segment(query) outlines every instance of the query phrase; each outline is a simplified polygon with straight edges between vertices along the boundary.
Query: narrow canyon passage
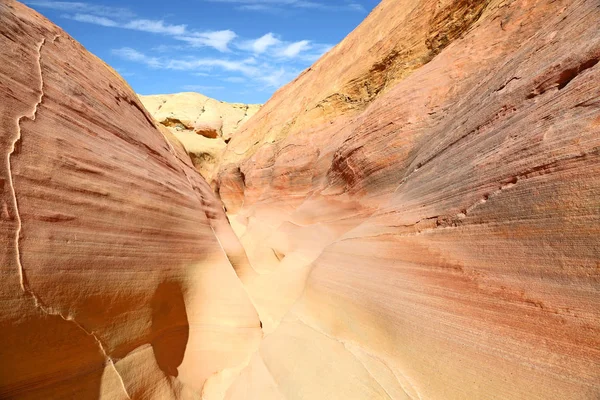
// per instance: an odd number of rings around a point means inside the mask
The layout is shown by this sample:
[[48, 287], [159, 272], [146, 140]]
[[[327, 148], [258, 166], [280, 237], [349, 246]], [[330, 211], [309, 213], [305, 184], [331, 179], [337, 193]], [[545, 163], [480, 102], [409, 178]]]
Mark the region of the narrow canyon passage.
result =
[[1, 2], [0, 11], [3, 62], [0, 71], [3, 164], [2, 175], [2, 232], [3, 236], [1, 306], [0, 398], [108, 398], [113, 399], [198, 398], [207, 379], [218, 371], [244, 361], [249, 348], [255, 348], [262, 335], [259, 318], [214, 233], [211, 221], [223, 208], [193, 166], [181, 144], [158, 129], [133, 92], [117, 74], [53, 24], [17, 2]]
[[[598, 184], [585, 171], [598, 169], [599, 146], [597, 64], [600, 43], [596, 30], [600, 16], [590, 2], [479, 2], [475, 8], [456, 1], [436, 10], [435, 25], [418, 26], [430, 9], [408, 9], [392, 1], [384, 2], [339, 46], [275, 96], [232, 139], [225, 151], [216, 187], [255, 271], [242, 278], [263, 322], [265, 336], [258, 355], [230, 390], [230, 398], [263, 392], [249, 389], [267, 369], [264, 387], [274, 381], [282, 398], [409, 398], [413, 399], [516, 398], [596, 398], [598, 330], [597, 230], [588, 223], [598, 220]], [[368, 49], [371, 40], [378, 53], [373, 64], [348, 57], [358, 44]], [[406, 63], [404, 56], [419, 62]]]
[[529, 399], [597, 399], [600, 395], [600, 125], [600, 11], [596, 0], [382, 1], [357, 29], [260, 107], [221, 103], [198, 94], [137, 96], [121, 76], [50, 21], [16, 0], [0, 0], [0, 155], [0, 239], [0, 399], [168, 399], [239, 400], [387, 399], [396, 400]]

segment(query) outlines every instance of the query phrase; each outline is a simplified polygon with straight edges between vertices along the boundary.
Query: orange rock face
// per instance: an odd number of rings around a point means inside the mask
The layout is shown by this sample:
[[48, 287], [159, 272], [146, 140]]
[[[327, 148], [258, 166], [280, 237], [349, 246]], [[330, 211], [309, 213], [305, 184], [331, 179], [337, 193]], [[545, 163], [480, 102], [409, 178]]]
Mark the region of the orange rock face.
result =
[[0, 234], [2, 240], [0, 302], [0, 398], [205, 399], [596, 399], [600, 397], [600, 42], [600, 9], [594, 0], [383, 1], [357, 29], [306, 72], [280, 91], [230, 139], [214, 182], [222, 205], [169, 130], [159, 130], [131, 89], [118, 75], [51, 23], [17, 2], [0, 2], [0, 144], [2, 148]]
[[175, 139], [171, 143], [158, 129], [133, 92], [119, 76], [61, 30], [25, 6], [11, 1], [0, 2], [0, 123], [2, 158], [0, 185], [2, 190], [0, 228], [1, 249], [0, 324], [0, 398], [52, 399], [57, 398], [94, 399], [199, 398], [204, 383], [220, 371], [246, 362], [262, 335], [256, 312], [226, 256], [243, 260], [227, 241], [236, 239], [228, 225], [220, 203], [194, 169], [187, 154]]
[[259, 390], [276, 385], [282, 398], [503, 399], [594, 399], [600, 397], [600, 37], [600, 10], [596, 1], [421, 1], [410, 3], [384, 0], [351, 35], [292, 83], [282, 89], [230, 140], [218, 179], [219, 193], [255, 270], [242, 277], [262, 320], [266, 335], [251, 363], [230, 389], [231, 399], [243, 392], [260, 399]]

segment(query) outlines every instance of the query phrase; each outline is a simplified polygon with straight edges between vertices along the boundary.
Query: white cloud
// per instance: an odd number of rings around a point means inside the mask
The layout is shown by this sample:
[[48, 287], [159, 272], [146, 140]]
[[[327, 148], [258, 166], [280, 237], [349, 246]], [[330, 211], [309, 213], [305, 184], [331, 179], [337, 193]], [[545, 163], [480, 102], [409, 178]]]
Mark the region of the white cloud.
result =
[[245, 78], [236, 76], [231, 76], [233, 77], [227, 77], [222, 80], [232, 83], [243, 83], [247, 81]]
[[262, 78], [261, 80], [269, 86], [272, 87], [278, 87], [284, 80], [285, 75], [286, 77], [286, 70], [283, 68], [279, 68], [271, 73], [271, 74], [260, 77]]
[[220, 30], [222, 31], [200, 32], [193, 32], [187, 35], [177, 36], [176, 39], [187, 42], [189, 44], [195, 47], [212, 47], [222, 52], [230, 51], [229, 50], [228, 46], [231, 41], [237, 37], [236, 33], [230, 30]]
[[256, 54], [262, 54], [270, 47], [278, 45], [282, 42], [275, 37], [273, 33], [268, 33], [257, 39], [250, 41], [246, 42], [247, 46]]
[[304, 40], [292, 43], [283, 48], [278, 55], [282, 57], [291, 58], [297, 57], [300, 53], [307, 50], [311, 48], [311, 42], [307, 40]]
[[161, 20], [135, 19], [128, 22], [119, 22], [105, 17], [88, 14], [77, 14], [73, 15], [65, 15], [64, 17], [72, 19], [81, 22], [94, 24], [106, 27], [115, 27], [152, 33], [163, 34], [172, 36], [177, 35], [184, 35], [186, 32], [186, 25], [170, 25]]
[[[193, 72], [194, 75], [203, 76], [209, 71], [218, 70], [228, 72], [234, 72], [239, 73], [245, 77], [227, 77], [223, 80], [234, 83], [249, 82], [262, 85], [263, 88], [277, 88], [293, 79], [301, 70], [290, 66], [274, 65], [268, 62], [258, 63], [256, 59], [252, 58], [248, 58], [240, 60], [236, 60], [216, 58], [192, 58], [192, 57], [176, 59], [170, 58], [160, 58], [148, 56], [143, 53], [131, 48], [127, 48], [116, 49], [111, 52], [115, 55], [126, 60], [144, 64], [152, 68], [156, 68], [177, 71]], [[211, 76], [215, 76], [214, 72]]]
[[270, 32], [258, 38], [249, 40], [235, 42], [235, 47], [240, 50], [247, 52], [251, 52], [257, 57], [271, 59], [271, 61], [282, 62], [283, 59], [286, 62], [292, 62], [299, 61], [307, 63], [312, 63], [318, 59], [325, 53], [330, 50], [333, 46], [326, 44], [313, 43], [309, 40], [303, 40], [295, 42], [287, 42], [280, 39], [274, 34]]
[[[57, 10], [65, 14], [65, 17], [81, 22], [109, 28], [125, 29], [162, 35], [166, 40], [162, 43], [153, 43], [153, 49], [141, 51], [130, 47], [124, 47], [111, 50], [114, 56], [134, 63], [143, 64], [149, 68], [184, 73], [205, 89], [219, 80], [223, 85], [231, 84], [256, 91], [265, 91], [279, 87], [296, 77], [299, 72], [315, 61], [332, 47], [309, 40], [287, 41], [272, 31], [257, 37], [241, 38], [233, 31], [229, 29], [204, 31], [191, 28], [183, 24], [171, 24], [162, 19], [148, 19], [139, 17], [126, 8], [102, 6], [83, 2], [78, 2], [43, 0], [31, 0], [26, 3], [33, 6]], [[309, 0], [204, 0], [257, 8], [266, 7], [309, 8], [326, 10], [358, 4], [353, 0]], [[210, 47], [228, 56], [213, 56], [204, 49]], [[125, 64], [129, 71], [133, 71], [133, 66]], [[202, 57], [199, 52], [205, 53]]]
[[107, 27], [117, 27], [119, 24], [115, 21], [105, 17], [92, 15], [88, 14], [76, 14], [71, 18], [77, 21], [82, 22], [90, 23]]
[[219, 3], [228, 3], [234, 5], [240, 10], [257, 11], [265, 11], [269, 12], [276, 11], [283, 11], [291, 8], [300, 9], [316, 9], [326, 11], [343, 11], [366, 12], [365, 8], [359, 3], [353, 0], [329, 0], [325, 1], [311, 0], [204, 0], [208, 2]]
[[150, 57], [134, 49], [125, 47], [118, 49], [113, 49], [112, 54], [129, 61], [138, 62], [145, 64], [153, 68], [161, 68], [162, 64], [157, 57]]
[[195, 85], [186, 85], [182, 86], [182, 89], [188, 91], [202, 92], [209, 91], [215, 91], [221, 90], [225, 88], [224, 86], [215, 86]]
[[187, 48], [186, 44], [170, 45], [165, 44], [161, 44], [151, 48], [152, 52], [161, 53], [167, 53], [173, 51], [179, 51], [186, 50]]
[[257, 67], [253, 66], [246, 60], [232, 60], [209, 58], [195, 58], [193, 59], [174, 59], [168, 60], [163, 64], [164, 68], [169, 69], [182, 71], [205, 70], [211, 70], [216, 68], [231, 72], [239, 72], [245, 75], [252, 76], [260, 75], [260, 71]]
[[24, 3], [30, 6], [51, 9], [72, 13], [89, 14], [100, 16], [115, 18], [132, 18], [136, 15], [126, 8], [105, 6], [98, 5], [81, 2], [70, 2], [46, 0], [25, 0]]
[[186, 30], [186, 25], [169, 25], [164, 23], [164, 21], [160, 20], [136, 19], [138, 20], [133, 20], [121, 26], [123, 28], [147, 32], [154, 33], [164, 34], [169, 35], [180, 35], [185, 34]]
[[[82, 2], [75, 2], [44, 0], [29, 0], [28, 4], [43, 8], [49, 8], [69, 12], [63, 16], [80, 22], [93, 24], [105, 27], [127, 29], [165, 35], [186, 43], [190, 47], [210, 47], [222, 52], [229, 52], [232, 42], [237, 49], [253, 53], [257, 55], [265, 55], [269, 57], [286, 58], [298, 58], [308, 61], [318, 58], [315, 54], [319, 53], [311, 42], [307, 40], [291, 43], [282, 41], [271, 32], [252, 40], [241, 41], [241, 40], [234, 41], [238, 37], [236, 33], [229, 29], [213, 31], [201, 31], [191, 30], [184, 24], [169, 24], [162, 20], [134, 18], [135, 14], [125, 8], [101, 6]], [[250, 6], [261, 6], [284, 5], [307, 8], [324, 6], [319, 2], [300, 0], [207, 0], [236, 4], [242, 4]], [[182, 48], [174, 45], [157, 46], [157, 51], [168, 51], [168, 48]]]
[[100, 6], [81, 2], [65, 2], [46, 0], [30, 0], [27, 4], [38, 7], [59, 10], [69, 12], [63, 16], [80, 22], [93, 24], [105, 27], [129, 29], [139, 31], [166, 35], [185, 42], [195, 47], [212, 47], [222, 52], [229, 51], [228, 45], [237, 35], [231, 30], [210, 31], [204, 32], [190, 31], [185, 24], [175, 25], [166, 23], [162, 20], [142, 19], [134, 18], [135, 14], [125, 8]]
[[256, 4], [252, 4], [248, 5], [243, 5], [236, 7], [240, 10], [254, 11], [261, 12], [270, 12], [281, 11], [281, 9], [279, 8], [268, 5]]
[[[183, 41], [194, 47], [211, 47], [223, 52], [229, 51], [228, 44], [237, 36], [234, 31], [229, 30], [202, 32], [189, 32], [186, 25], [170, 25], [161, 20], [135, 19], [128, 22], [122, 23], [117, 22], [108, 18], [86, 14], [76, 14], [74, 15], [65, 17], [81, 22], [94, 24], [106, 27], [115, 27], [171, 36], [178, 40]], [[168, 45], [160, 48], [160, 52], [168, 49]]]
[[313, 63], [322, 57], [322, 56], [333, 48], [333, 45], [319, 44], [311, 46], [310, 52], [306, 53], [301, 56], [301, 59], [306, 62]]

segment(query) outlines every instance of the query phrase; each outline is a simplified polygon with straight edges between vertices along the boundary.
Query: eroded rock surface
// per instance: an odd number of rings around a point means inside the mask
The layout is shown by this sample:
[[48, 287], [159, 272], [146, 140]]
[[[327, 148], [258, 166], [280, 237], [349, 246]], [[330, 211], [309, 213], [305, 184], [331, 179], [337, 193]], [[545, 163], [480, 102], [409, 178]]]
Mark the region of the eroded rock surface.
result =
[[158, 127], [124, 81], [57, 27], [19, 3], [0, 2], [0, 124], [2, 148], [0, 230], [2, 241], [0, 303], [0, 398], [207, 399], [597, 399], [600, 395], [600, 70], [600, 10], [595, 0], [383, 1], [353, 33], [306, 72], [280, 91], [230, 139], [213, 183], [223, 203], [219, 203], [177, 139], [177, 123], [199, 130], [202, 140], [215, 140], [208, 126], [172, 120]]
[[294, 81], [279, 91], [229, 142], [216, 186], [254, 269], [239, 273], [260, 315], [266, 333], [259, 350], [228, 391], [228, 398], [279, 399], [349, 398], [366, 399], [597, 399], [600, 395], [600, 125], [600, 11], [597, 1], [402, 1], [384, 0], [352, 34]]
[[5, 0], [0, 3], [0, 142], [2, 160], [0, 170], [0, 280], [0, 399], [133, 399], [200, 398], [205, 381], [219, 388], [219, 372], [248, 362], [262, 335], [257, 314], [227, 257], [242, 265], [245, 260], [220, 204], [193, 166], [183, 147], [166, 131], [163, 136], [134, 93], [117, 74], [53, 24], [20, 3]]
[[194, 165], [204, 178], [210, 181], [216, 173], [226, 146], [233, 134], [260, 109], [260, 104], [250, 104], [228, 103], [213, 99], [198, 93], [188, 92], [178, 94], [139, 96], [139, 98], [150, 113], [161, 125], [169, 129], [182, 144], [188, 152]]

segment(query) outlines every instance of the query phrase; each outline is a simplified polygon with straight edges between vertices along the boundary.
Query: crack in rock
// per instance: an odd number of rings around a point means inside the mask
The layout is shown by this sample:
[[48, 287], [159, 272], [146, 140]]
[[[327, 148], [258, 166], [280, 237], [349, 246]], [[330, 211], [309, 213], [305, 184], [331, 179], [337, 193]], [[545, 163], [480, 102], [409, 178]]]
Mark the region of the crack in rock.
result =
[[[122, 377], [118, 371], [113, 360], [106, 351], [105, 347], [98, 336], [93, 332], [89, 331], [85, 328], [71, 316], [64, 317], [61, 311], [52, 307], [45, 305], [41, 299], [31, 288], [28, 282], [22, 262], [20, 251], [20, 240], [22, 229], [22, 224], [16, 192], [12, 168], [11, 159], [16, 150], [16, 145], [22, 138], [21, 123], [24, 118], [35, 121], [37, 116], [38, 108], [42, 104], [44, 96], [44, 82], [42, 72], [42, 48], [47, 44], [47, 39], [43, 38], [37, 47], [37, 64], [39, 75], [39, 96], [33, 108], [29, 114], [25, 114], [19, 117], [17, 123], [17, 133], [15, 138], [12, 143], [11, 149], [8, 155], [8, 162], [9, 182], [14, 204], [17, 227], [15, 234], [15, 244], [16, 259], [19, 271], [20, 285], [22, 292], [33, 299], [35, 307], [48, 316], [57, 316], [66, 321], [74, 324], [87, 335], [92, 337], [97, 344], [100, 351], [105, 359], [105, 363], [111, 365], [118, 377], [126, 397], [131, 400]], [[56, 34], [50, 43], [54, 43], [61, 36]]]
[[[40, 81], [39, 94], [38, 98], [30, 114], [25, 114], [19, 117], [17, 124], [17, 134], [12, 144], [11, 149], [8, 155], [8, 162], [9, 182], [13, 197], [16, 216], [17, 226], [15, 237], [15, 245], [17, 260], [19, 271], [20, 285], [23, 292], [32, 294], [28, 287], [24, 273], [20, 254], [19, 243], [22, 227], [22, 223], [18, 206], [13, 176], [11, 159], [16, 150], [16, 144], [21, 140], [21, 121], [25, 118], [35, 121], [37, 114], [37, 110], [43, 99], [43, 83], [41, 67], [41, 50], [47, 41], [44, 37], [37, 47], [37, 51], [38, 55], [37, 59], [37, 63], [39, 70], [39, 77]], [[36, 307], [37, 305], [37, 298], [36, 300]]]
[[241, 121], [242, 122], [248, 116], [249, 106], [250, 105], [245, 105], [244, 108], [244, 113], [243, 117], [239, 120], [237, 122], [234, 128], [233, 127], [233, 132], [235, 132], [239, 129]]
[[420, 393], [416, 389], [415, 385], [409, 382], [407, 377], [405, 375], [398, 371], [402, 376], [408, 388], [401, 382], [396, 373], [383, 358], [369, 351], [359, 344], [351, 340], [345, 340], [332, 335], [310, 324], [298, 315], [294, 315], [293, 320], [298, 322], [318, 333], [336, 342], [340, 343], [365, 370], [372, 378], [390, 398], [393, 398], [385, 387], [373, 375], [369, 370], [363, 361], [362, 362], [352, 350], [353, 347], [358, 349], [368, 356], [381, 363], [391, 372], [399, 386], [409, 399], [414, 399], [412, 395], [408, 392], [414, 392], [418, 400], [422, 400]]
[[[228, 253], [211, 222], [212, 217], [205, 211], [208, 224], [225, 258], [233, 270], [254, 309], [259, 320], [259, 326], [262, 332], [263, 325], [257, 308], [246, 286], [238, 274], [235, 269], [234, 262]], [[179, 158], [172, 144], [164, 134], [159, 130], [157, 130], [166, 143], [169, 152], [179, 164], [180, 168], [190, 188], [198, 200], [204, 208], [205, 201], [201, 193], [198, 192], [187, 172], [185, 166], [185, 162]], [[201, 398], [204, 399], [204, 392], [207, 382], [212, 378], [218, 375], [222, 370], [220, 370], [207, 379], [201, 392]], [[245, 363], [242, 363], [242, 370], [244, 364], [249, 365], [251, 357], [254, 353], [251, 353]], [[240, 366], [239, 365], [223, 369], [234, 369]], [[254, 267], [248, 262], [249, 265], [256, 274]], [[229, 222], [228, 217], [224, 217], [228, 224]]]

